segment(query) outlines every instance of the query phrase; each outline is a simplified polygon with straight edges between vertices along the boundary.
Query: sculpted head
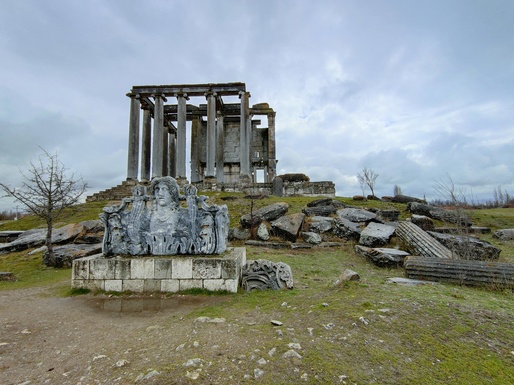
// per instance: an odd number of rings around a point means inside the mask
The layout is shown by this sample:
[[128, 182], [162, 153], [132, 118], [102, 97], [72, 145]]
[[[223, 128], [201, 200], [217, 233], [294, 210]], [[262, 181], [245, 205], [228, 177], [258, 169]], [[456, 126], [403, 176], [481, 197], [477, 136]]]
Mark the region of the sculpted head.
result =
[[163, 207], [168, 207], [173, 208], [179, 206], [179, 187], [175, 179], [171, 177], [167, 176], [167, 177], [156, 178], [151, 181], [150, 191], [152, 195], [156, 200], [157, 205]]

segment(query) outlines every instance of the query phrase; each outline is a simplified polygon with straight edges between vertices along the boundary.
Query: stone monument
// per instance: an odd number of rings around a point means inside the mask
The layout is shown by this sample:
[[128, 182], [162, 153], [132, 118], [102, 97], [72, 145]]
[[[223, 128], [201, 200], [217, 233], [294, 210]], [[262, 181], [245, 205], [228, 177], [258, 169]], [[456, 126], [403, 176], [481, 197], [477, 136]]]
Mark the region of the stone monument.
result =
[[121, 204], [105, 207], [100, 217], [105, 227], [102, 254], [73, 260], [72, 287], [77, 288], [99, 289], [107, 291], [156, 292], [180, 292], [191, 289], [203, 289], [211, 291], [237, 292], [241, 281], [242, 267], [246, 262], [246, 248], [227, 248], [229, 221], [227, 205], [208, 205], [206, 196], [198, 196], [196, 186], [185, 185], [182, 192], [176, 180], [169, 176], [152, 178], [148, 195], [145, 186], [137, 185], [133, 188], [131, 197], [123, 198]]
[[[226, 251], [229, 223], [227, 205], [207, 205], [207, 196], [198, 196], [196, 187], [189, 184], [184, 187], [184, 196], [180, 192], [179, 185], [173, 177], [167, 176], [153, 179], [150, 185], [150, 195], [146, 195], [145, 187], [140, 185], [134, 187], [132, 197], [123, 199], [121, 204], [104, 208], [103, 212], [100, 217], [105, 227], [103, 246], [103, 253], [107, 256], [112, 256], [117, 254], [139, 256], [147, 255], [208, 254], [220, 254]], [[186, 201], [186, 207], [181, 206], [180, 201]]]

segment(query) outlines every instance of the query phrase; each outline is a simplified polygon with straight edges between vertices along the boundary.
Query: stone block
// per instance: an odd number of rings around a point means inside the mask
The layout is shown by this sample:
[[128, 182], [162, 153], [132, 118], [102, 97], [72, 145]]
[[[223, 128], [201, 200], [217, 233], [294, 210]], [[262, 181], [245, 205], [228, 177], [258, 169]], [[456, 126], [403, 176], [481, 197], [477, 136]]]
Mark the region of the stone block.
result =
[[131, 259], [131, 279], [150, 279], [154, 278], [154, 259], [149, 259], [140, 258], [138, 259]]
[[129, 280], [124, 280], [123, 283], [123, 291], [131, 291], [136, 293], [140, 293], [144, 291], [144, 280], [142, 279], [133, 279]]
[[204, 258], [200, 259], [192, 259], [192, 278], [197, 279], [221, 279], [221, 261], [218, 259], [211, 259]]
[[145, 279], [144, 282], [144, 287], [143, 291], [146, 292], [157, 292], [161, 291], [161, 280], [157, 279]]
[[105, 287], [105, 291], [110, 291], [121, 292], [123, 289], [123, 280], [119, 279], [116, 279], [112, 280], [105, 280], [104, 287]]
[[171, 279], [172, 277], [172, 260], [163, 258], [164, 259], [155, 259], [154, 262], [154, 278], [157, 279]]
[[94, 280], [101, 279], [115, 279], [115, 261], [112, 259], [98, 258], [90, 261], [90, 267], [89, 278]]
[[225, 279], [228, 278], [233, 278], [239, 276], [238, 265], [236, 260], [232, 259], [226, 259], [221, 261], [221, 278]]
[[238, 288], [239, 284], [237, 279], [206, 279], [203, 283], [204, 289], [211, 291], [226, 291], [234, 293], [237, 293]]
[[163, 279], [161, 282], [161, 291], [164, 292], [178, 292], [180, 289], [179, 280], [177, 279]]
[[80, 280], [85, 280], [89, 279], [89, 261], [84, 258], [77, 260], [77, 262], [73, 264], [72, 277], [73, 280], [82, 279]]
[[179, 285], [179, 291], [183, 291], [191, 289], [195, 289], [197, 288], [202, 289], [203, 287], [203, 280], [201, 279], [181, 279]]
[[172, 259], [172, 279], [192, 279], [192, 258], [181, 258], [180, 257]]
[[114, 259], [115, 267], [115, 279], [122, 280], [131, 278], [131, 260], [129, 259], [116, 259], [115, 261]]

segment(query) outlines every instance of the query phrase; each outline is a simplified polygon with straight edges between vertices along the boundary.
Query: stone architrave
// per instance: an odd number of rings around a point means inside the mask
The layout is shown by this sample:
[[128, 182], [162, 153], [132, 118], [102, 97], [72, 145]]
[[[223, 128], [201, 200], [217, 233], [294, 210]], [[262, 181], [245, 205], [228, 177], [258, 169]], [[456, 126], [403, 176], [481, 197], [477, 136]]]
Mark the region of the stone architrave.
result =
[[274, 235], [282, 237], [285, 240], [292, 242], [296, 242], [297, 237], [304, 220], [306, 214], [300, 213], [294, 213], [296, 214], [287, 215], [280, 218], [276, 220], [271, 223], [272, 232]]
[[290, 266], [285, 263], [259, 259], [254, 261], [248, 261], [242, 270], [242, 286], [245, 291], [260, 290], [264, 290], [269, 289], [276, 290], [284, 288], [293, 289], [293, 275]]
[[375, 247], [382, 246], [388, 243], [395, 231], [395, 227], [387, 225], [373, 222], [371, 222], [366, 227], [361, 233], [359, 240], [359, 244], [370, 247]]
[[[196, 186], [188, 185], [184, 186], [185, 196], [181, 194], [177, 181], [170, 176], [158, 178], [154, 178], [150, 186], [150, 196], [146, 194], [145, 187], [140, 185], [133, 187], [133, 197], [123, 199], [121, 204], [104, 208], [100, 217], [105, 226], [103, 245], [103, 253], [108, 256], [115, 255], [165, 255], [188, 254], [220, 254], [226, 251], [229, 219], [227, 205], [206, 205], [207, 196], [197, 196]], [[180, 205], [181, 200], [186, 202], [186, 208]]]

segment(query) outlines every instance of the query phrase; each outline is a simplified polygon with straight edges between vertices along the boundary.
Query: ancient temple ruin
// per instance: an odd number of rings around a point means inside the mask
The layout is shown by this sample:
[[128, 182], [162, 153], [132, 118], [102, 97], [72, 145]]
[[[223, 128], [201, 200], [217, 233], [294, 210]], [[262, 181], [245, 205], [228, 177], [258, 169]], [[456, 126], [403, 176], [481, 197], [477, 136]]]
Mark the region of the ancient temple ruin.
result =
[[[190, 147], [191, 151], [190, 172], [191, 182], [212, 181], [219, 183], [249, 183], [256, 182], [256, 174], [260, 169], [264, 176], [264, 182], [271, 182], [276, 174], [275, 131], [275, 112], [266, 102], [249, 106], [250, 94], [246, 89], [245, 83], [232, 83], [210, 84], [195, 84], [148, 86], [134, 86], [127, 95], [130, 99], [129, 135], [127, 179], [132, 180], [148, 181], [155, 177], [172, 176], [181, 183], [186, 180], [186, 123], [191, 121]], [[261, 127], [261, 121], [254, 117], [266, 117], [268, 127]], [[240, 99], [237, 103], [225, 102], [230, 97]]]
[[[197, 187], [199, 191], [224, 191], [243, 192], [250, 195], [280, 195], [335, 196], [335, 185], [332, 181], [312, 182], [308, 178], [300, 180], [278, 177], [275, 135], [275, 111], [266, 103], [260, 103], [250, 106], [250, 94], [246, 89], [245, 83], [224, 83], [134, 86], [127, 95], [130, 99], [127, 177], [122, 184], [86, 197], [86, 201], [119, 200], [131, 194], [131, 188], [138, 184], [148, 185], [153, 178], [168, 176], [175, 178], [181, 187], [189, 183]], [[188, 147], [190, 157], [186, 156]]]

